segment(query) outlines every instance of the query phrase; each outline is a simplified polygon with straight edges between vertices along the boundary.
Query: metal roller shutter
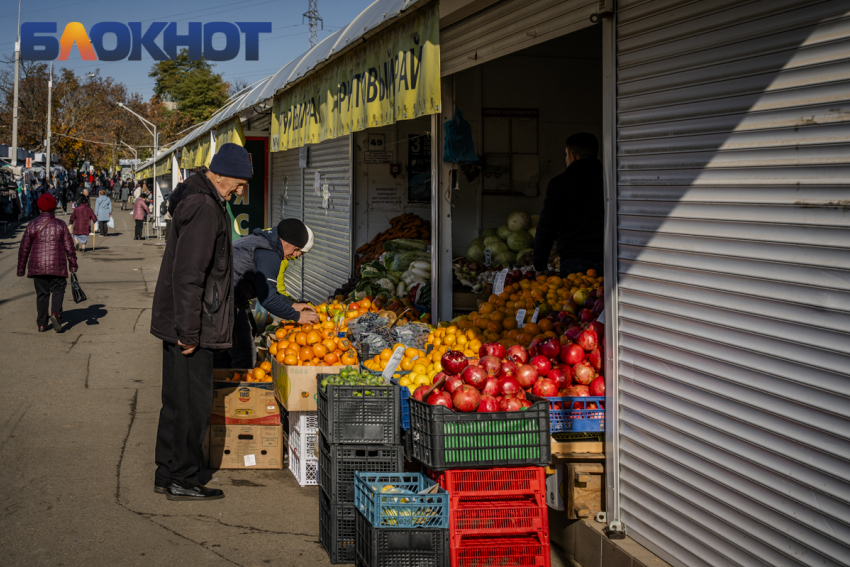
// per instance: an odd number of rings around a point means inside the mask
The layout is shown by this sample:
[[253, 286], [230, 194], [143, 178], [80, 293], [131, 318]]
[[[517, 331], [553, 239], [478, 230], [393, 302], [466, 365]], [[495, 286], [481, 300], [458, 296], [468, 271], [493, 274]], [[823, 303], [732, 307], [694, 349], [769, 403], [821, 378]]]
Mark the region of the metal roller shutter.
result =
[[694, 566], [834, 566], [850, 564], [850, 200], [850, 12], [846, 1], [768, 0], [620, 0], [616, 17], [616, 89], [618, 300], [619, 492], [620, 516], [630, 535], [675, 565]]
[[440, 31], [440, 63], [442, 76], [447, 76], [468, 68], [521, 50], [592, 25], [589, 17], [598, 10], [599, 0], [504, 0]]
[[[313, 249], [303, 258], [304, 276], [303, 296], [314, 302], [323, 302], [338, 288], [349, 279], [352, 267], [352, 246], [353, 240], [352, 225], [351, 135], [309, 146], [308, 167], [304, 171], [304, 221], [314, 232], [315, 243]], [[321, 182], [329, 186], [330, 197], [328, 209], [322, 208], [323, 197], [314, 193], [314, 180], [316, 170], [320, 173]]]
[[[292, 218], [303, 219], [302, 188], [302, 171], [299, 167], [299, 154], [298, 149], [271, 153], [272, 164], [271, 217], [273, 227], [283, 218]], [[284, 277], [287, 293], [297, 300], [302, 298], [303, 282], [302, 261], [291, 261], [288, 266]]]

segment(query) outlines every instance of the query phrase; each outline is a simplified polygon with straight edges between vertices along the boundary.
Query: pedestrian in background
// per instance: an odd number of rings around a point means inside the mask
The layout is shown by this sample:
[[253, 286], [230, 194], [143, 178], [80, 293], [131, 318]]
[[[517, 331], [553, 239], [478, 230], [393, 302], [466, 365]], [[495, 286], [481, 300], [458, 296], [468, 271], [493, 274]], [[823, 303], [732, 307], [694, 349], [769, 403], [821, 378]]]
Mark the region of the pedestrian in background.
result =
[[207, 431], [213, 398], [213, 352], [231, 347], [234, 312], [231, 225], [225, 205], [233, 194], [242, 194], [253, 173], [249, 155], [243, 147], [226, 142], [212, 158], [208, 173], [189, 176], [179, 204], [174, 204], [172, 226], [157, 281], [153, 303], [151, 333], [163, 341], [162, 402], [157, 434], [155, 457], [157, 468], [155, 475], [155, 491], [166, 494], [169, 500], [213, 500], [224, 497], [223, 491], [202, 486], [199, 477], [203, 456], [203, 440]]
[[112, 211], [112, 203], [105, 190], [101, 190], [95, 204], [95, 213], [100, 226], [100, 232], [103, 237], [107, 236], [108, 232], [108, 223], [110, 219]]
[[85, 251], [88, 237], [91, 227], [91, 222], [97, 222], [97, 218], [89, 205], [87, 197], [85, 201], [78, 204], [70, 218], [68, 223], [72, 225], [73, 237], [81, 251]]
[[67, 215], [67, 210], [68, 196], [70, 189], [67, 184], [63, 183], [63, 187], [60, 191], [60, 195], [61, 205], [63, 209], [63, 213]]
[[133, 213], [133, 217], [135, 221], [135, 236], [134, 240], [143, 240], [142, 234], [145, 218], [150, 214], [150, 210], [145, 201], [147, 197], [147, 193], [142, 193], [139, 198], [136, 198], [134, 202]]
[[122, 182], [120, 191], [121, 209], [122, 211], [126, 209], [128, 202], [130, 191], [128, 184], [126, 182]]
[[[64, 222], [55, 218], [56, 199], [50, 195], [42, 195], [37, 202], [37, 207], [41, 212], [38, 218], [29, 223], [23, 237], [19, 250], [17, 273], [18, 277], [28, 276], [33, 279], [36, 291], [38, 332], [47, 331], [49, 321], [56, 332], [61, 330], [64, 296], [69, 269], [73, 273], [77, 271], [77, 260], [72, 240]], [[52, 295], [52, 310], [50, 304]]]

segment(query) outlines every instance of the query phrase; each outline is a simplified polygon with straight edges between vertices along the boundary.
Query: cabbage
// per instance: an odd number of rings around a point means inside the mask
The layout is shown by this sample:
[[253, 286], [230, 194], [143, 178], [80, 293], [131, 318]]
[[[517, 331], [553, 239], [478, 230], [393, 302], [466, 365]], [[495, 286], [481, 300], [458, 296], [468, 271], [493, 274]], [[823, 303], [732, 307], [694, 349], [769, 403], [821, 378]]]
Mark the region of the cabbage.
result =
[[507, 246], [513, 251], [519, 251], [531, 247], [533, 244], [533, 239], [528, 232], [521, 230], [511, 231], [507, 239]]
[[536, 228], [538, 224], [540, 216], [541, 215], [531, 215], [531, 228]]
[[384, 265], [390, 270], [396, 272], [403, 272], [409, 269], [411, 263], [422, 260], [430, 261], [431, 255], [425, 252], [419, 251], [398, 252], [394, 251], [389, 251], [384, 253]]
[[487, 246], [487, 247], [491, 252], [491, 258], [497, 254], [501, 252], [508, 251], [508, 246], [503, 242], [499, 241]]
[[483, 239], [481, 238], [474, 238], [469, 244], [470, 247], [475, 246], [479, 246], [483, 249], [485, 245]]
[[497, 236], [498, 234], [496, 229], [487, 229], [483, 231], [480, 237], [480, 238], [484, 239], [489, 236]]
[[533, 248], [526, 248], [526, 249], [519, 251], [516, 256], [516, 265], [521, 266], [527, 266], [533, 264]]
[[532, 227], [527, 231], [530, 236], [534, 239], [536, 235], [536, 227]]
[[510, 230], [528, 230], [531, 226], [532, 221], [530, 215], [523, 211], [515, 211], [508, 216], [507, 225]]
[[465, 257], [469, 262], [484, 263], [485, 259], [484, 252], [484, 247], [478, 244], [473, 244], [468, 248]]
[[503, 225], [497, 229], [498, 235], [500, 239], [504, 241], [507, 240], [507, 236], [509, 235], [511, 229], [506, 225]]
[[502, 242], [502, 240], [497, 236], [489, 236], [485, 238], [483, 242], [485, 247], [489, 246], [495, 243]]
[[509, 250], [505, 250], [496, 254], [492, 259], [493, 263], [498, 264], [496, 265], [511, 266], [516, 263], [516, 256], [513, 252]]

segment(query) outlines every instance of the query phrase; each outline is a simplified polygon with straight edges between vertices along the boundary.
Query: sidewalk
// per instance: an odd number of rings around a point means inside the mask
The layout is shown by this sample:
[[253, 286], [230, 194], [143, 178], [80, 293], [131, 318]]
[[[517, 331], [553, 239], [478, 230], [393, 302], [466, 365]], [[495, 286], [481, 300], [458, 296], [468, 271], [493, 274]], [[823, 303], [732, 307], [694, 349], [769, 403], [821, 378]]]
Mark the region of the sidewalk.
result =
[[65, 332], [36, 332], [34, 290], [30, 279], [15, 277], [18, 246], [24, 227], [0, 236], [0, 343], [3, 349], [2, 398], [0, 405], [0, 541], [0, 555], [5, 565], [194, 566], [329, 565], [328, 558], [318, 542], [318, 488], [299, 488], [289, 471], [218, 471], [208, 485], [225, 490], [226, 499], [203, 503], [170, 502], [153, 492], [154, 444], [159, 407], [161, 342], [149, 334], [150, 307], [163, 247], [158, 241], [134, 242], [132, 217], [115, 206], [116, 235], [97, 239], [97, 250], [80, 254], [79, 278], [89, 300], [76, 306], [68, 289], [65, 301]]

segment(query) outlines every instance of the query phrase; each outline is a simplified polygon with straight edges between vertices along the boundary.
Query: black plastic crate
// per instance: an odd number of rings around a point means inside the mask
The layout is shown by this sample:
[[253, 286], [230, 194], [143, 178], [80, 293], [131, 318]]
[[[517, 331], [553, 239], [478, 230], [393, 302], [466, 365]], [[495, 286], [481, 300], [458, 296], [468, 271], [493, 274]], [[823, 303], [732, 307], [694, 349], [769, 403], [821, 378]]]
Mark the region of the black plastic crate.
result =
[[404, 462], [404, 453], [401, 445], [351, 445], [329, 444], [323, 433], [319, 437], [319, 485], [330, 498], [341, 503], [354, 505], [354, 471], [367, 472], [397, 472], [403, 470]]
[[551, 455], [549, 404], [547, 400], [529, 395], [532, 405], [522, 411], [511, 412], [461, 413], [441, 406], [429, 405], [411, 398], [411, 429], [414, 458], [432, 470], [465, 469], [514, 466], [545, 466], [549, 464]]
[[413, 452], [413, 447], [412, 432], [408, 430], [409, 431], [402, 430], [401, 435], [402, 446], [404, 451], [404, 456], [405, 460], [410, 461], [414, 461]]
[[318, 426], [330, 444], [382, 444], [395, 445], [400, 443], [400, 387], [396, 385], [376, 386], [338, 386], [332, 385], [322, 388], [321, 382], [329, 374], [318, 374], [317, 392]]
[[388, 529], [376, 528], [360, 513], [356, 511], [356, 566], [361, 567], [450, 567], [450, 554], [449, 529]]
[[356, 511], [353, 505], [340, 504], [334, 501], [320, 489], [319, 494], [319, 539], [329, 556], [331, 564], [350, 563], [355, 563]]

